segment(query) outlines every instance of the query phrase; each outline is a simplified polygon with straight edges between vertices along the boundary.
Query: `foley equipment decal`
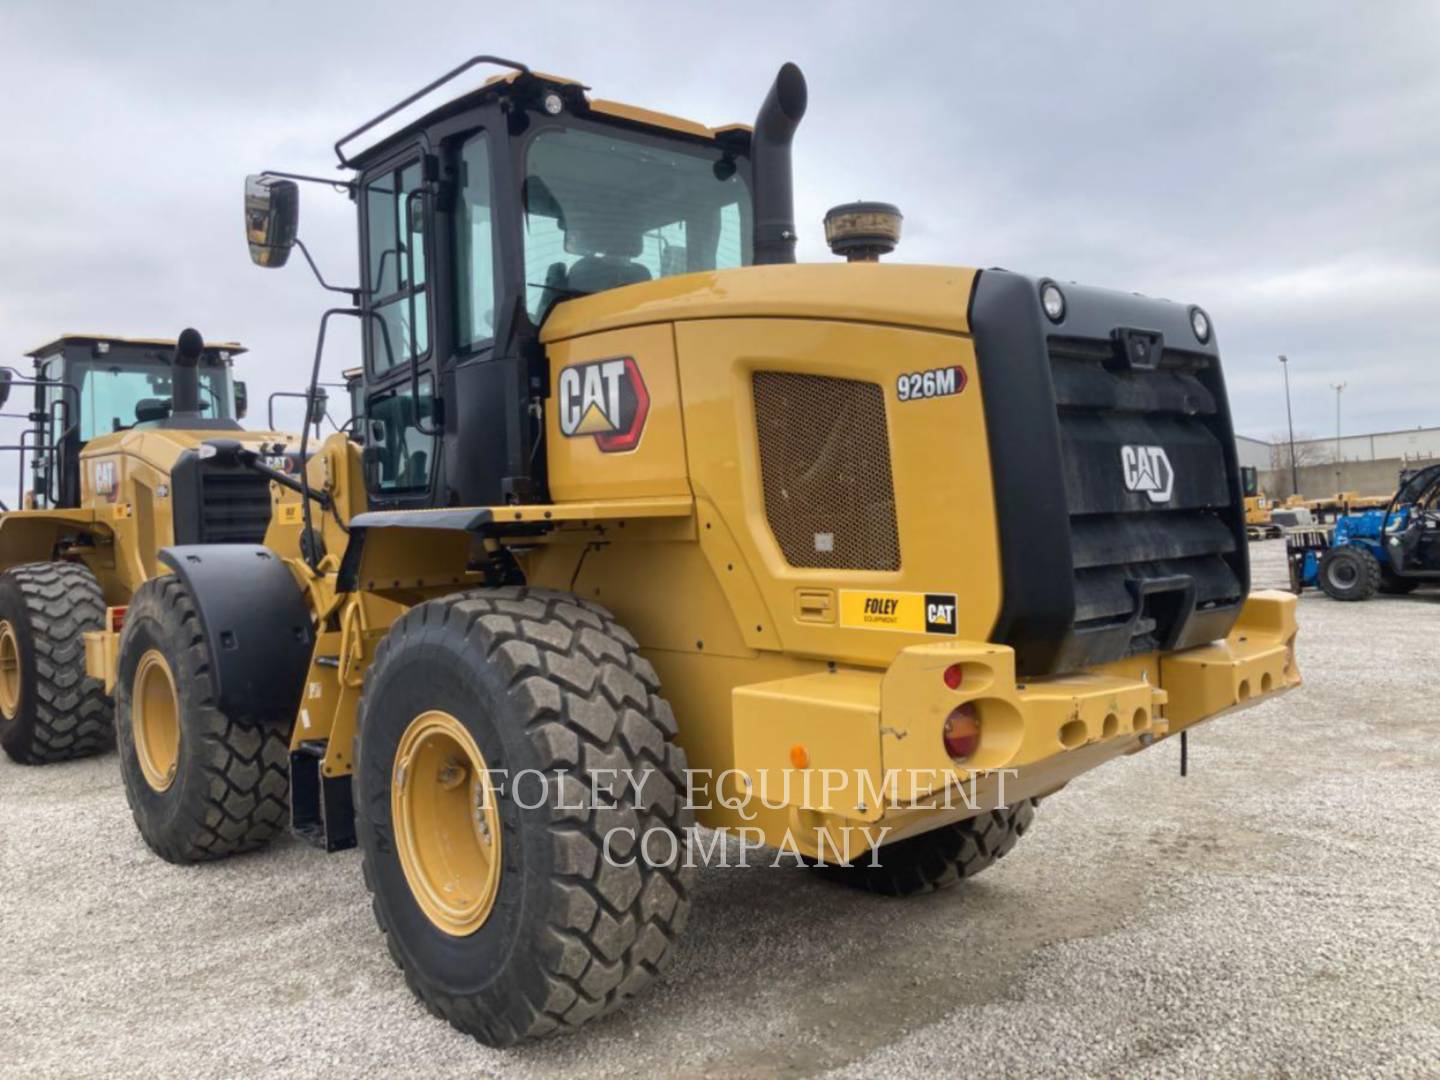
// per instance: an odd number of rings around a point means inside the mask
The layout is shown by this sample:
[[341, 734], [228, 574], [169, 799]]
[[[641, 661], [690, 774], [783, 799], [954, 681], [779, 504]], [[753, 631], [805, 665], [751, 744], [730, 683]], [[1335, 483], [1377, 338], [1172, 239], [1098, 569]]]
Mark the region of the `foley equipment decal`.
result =
[[919, 633], [953, 635], [957, 633], [957, 594], [932, 594], [908, 592], [880, 592], [864, 590], [840, 590], [840, 624], [845, 627]]

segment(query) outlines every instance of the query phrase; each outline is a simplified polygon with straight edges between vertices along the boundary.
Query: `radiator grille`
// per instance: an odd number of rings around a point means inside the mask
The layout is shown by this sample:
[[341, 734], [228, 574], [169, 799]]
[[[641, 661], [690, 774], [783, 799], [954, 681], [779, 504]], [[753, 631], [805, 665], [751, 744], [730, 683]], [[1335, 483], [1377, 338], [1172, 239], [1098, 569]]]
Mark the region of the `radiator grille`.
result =
[[269, 480], [248, 470], [208, 470], [201, 467], [201, 543], [241, 543], [258, 544], [263, 543], [271, 515]]
[[889, 571], [900, 569], [900, 553], [884, 396], [878, 383], [794, 373], [758, 372], [753, 381], [764, 502], [768, 523], [787, 562], [794, 567]]

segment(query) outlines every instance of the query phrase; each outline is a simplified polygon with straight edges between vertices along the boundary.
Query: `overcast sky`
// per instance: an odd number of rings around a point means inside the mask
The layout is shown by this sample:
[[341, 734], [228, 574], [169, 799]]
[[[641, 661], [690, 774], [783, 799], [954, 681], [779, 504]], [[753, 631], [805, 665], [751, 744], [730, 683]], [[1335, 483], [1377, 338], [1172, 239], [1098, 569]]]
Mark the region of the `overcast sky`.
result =
[[[810, 111], [797, 136], [795, 165], [802, 259], [827, 259], [820, 219], [828, 205], [859, 197], [893, 200], [907, 217], [899, 260], [1010, 268], [1199, 303], [1213, 315], [1226, 365], [1238, 431], [1265, 438], [1285, 427], [1278, 352], [1290, 355], [1297, 433], [1334, 434], [1334, 382], [1344, 381], [1344, 429], [1351, 433], [1440, 423], [1440, 3], [977, 3], [889, 4], [457, 2], [107, 3], [3, 1], [0, 11], [0, 114], [10, 149], [0, 180], [0, 363], [66, 330], [172, 336], [186, 324], [252, 348], [241, 363], [261, 420], [267, 393], [304, 384], [319, 314], [330, 302], [298, 259], [279, 272], [252, 267], [242, 237], [242, 176], [265, 167], [332, 174], [334, 138], [472, 54], [488, 51], [591, 84], [595, 94], [709, 122], [750, 121], [780, 62], [798, 61], [810, 81]], [[302, 236], [332, 280], [356, 278], [353, 210], [343, 197], [309, 186], [302, 193]], [[358, 362], [352, 338], [338, 337], [325, 365], [330, 376]]]

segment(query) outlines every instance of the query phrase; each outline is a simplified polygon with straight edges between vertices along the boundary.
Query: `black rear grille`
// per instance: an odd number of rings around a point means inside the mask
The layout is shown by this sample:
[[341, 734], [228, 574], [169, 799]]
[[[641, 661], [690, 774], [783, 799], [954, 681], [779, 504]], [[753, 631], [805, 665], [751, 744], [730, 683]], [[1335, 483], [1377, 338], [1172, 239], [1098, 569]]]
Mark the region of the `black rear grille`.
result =
[[269, 481], [264, 477], [248, 470], [209, 471], [201, 466], [201, 543], [262, 543], [269, 523], [271, 510]]
[[[1058, 418], [1066, 506], [1069, 514], [1075, 598], [1074, 638], [1066, 652], [1079, 662], [1207, 641], [1207, 613], [1231, 609], [1244, 595], [1241, 574], [1231, 563], [1239, 545], [1231, 519], [1234, 501], [1226, 451], [1229, 424], [1219, 406], [1219, 384], [1207, 377], [1219, 362], [1209, 356], [1165, 348], [1154, 368], [1131, 367], [1112, 340], [1051, 338], [1048, 349]], [[1168, 493], [1130, 490], [1126, 483], [1125, 448], [1136, 454], [1159, 448], [1169, 465]]]
[[1134, 295], [1065, 284], [1066, 309], [1058, 326], [1040, 310], [1038, 281], [1002, 271], [983, 272], [970, 310], [997, 496], [1004, 592], [992, 639], [1013, 646], [1021, 675], [1037, 675], [1103, 664], [1141, 652], [1187, 648], [1228, 634], [1248, 590], [1249, 576], [1237, 461], [1219, 354], [1213, 341], [1196, 342], [1185, 306]]

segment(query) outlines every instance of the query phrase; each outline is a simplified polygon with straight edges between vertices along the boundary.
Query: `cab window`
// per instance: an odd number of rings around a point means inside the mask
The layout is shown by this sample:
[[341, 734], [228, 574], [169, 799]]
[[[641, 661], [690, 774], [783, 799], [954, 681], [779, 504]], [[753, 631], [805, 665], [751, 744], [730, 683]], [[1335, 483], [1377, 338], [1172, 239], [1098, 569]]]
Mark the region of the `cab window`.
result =
[[560, 300], [679, 274], [747, 265], [753, 260], [750, 243], [751, 198], [733, 159], [720, 150], [701, 147], [683, 150], [615, 135], [559, 127], [538, 133], [528, 147], [523, 193], [527, 310], [536, 323]]
[[367, 235], [366, 254], [370, 349], [372, 373], [378, 375], [429, 352], [429, 321], [424, 223], [425, 201], [418, 193], [423, 182], [419, 159], [372, 177], [365, 185], [364, 198]]
[[[140, 362], [94, 362], [75, 365], [71, 380], [79, 383], [79, 437], [82, 442], [101, 435], [137, 426], [149, 426], [170, 416], [173, 410], [171, 371], [168, 365]], [[200, 391], [199, 410], [204, 419], [234, 420], [233, 393], [228, 367], [212, 360], [202, 363], [197, 373]]]
[[492, 207], [488, 147], [483, 133], [472, 138], [462, 147], [458, 164], [460, 192], [455, 220], [455, 245], [458, 267], [456, 287], [456, 342], [459, 349], [470, 350], [494, 338], [496, 272], [492, 224]]
[[394, 393], [369, 399], [365, 426], [365, 456], [370, 490], [388, 494], [422, 491], [428, 489], [435, 447], [435, 437], [421, 430], [434, 428], [433, 384], [427, 376], [419, 381], [419, 397], [414, 396], [406, 383]]

